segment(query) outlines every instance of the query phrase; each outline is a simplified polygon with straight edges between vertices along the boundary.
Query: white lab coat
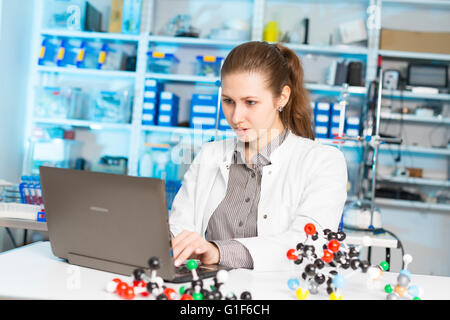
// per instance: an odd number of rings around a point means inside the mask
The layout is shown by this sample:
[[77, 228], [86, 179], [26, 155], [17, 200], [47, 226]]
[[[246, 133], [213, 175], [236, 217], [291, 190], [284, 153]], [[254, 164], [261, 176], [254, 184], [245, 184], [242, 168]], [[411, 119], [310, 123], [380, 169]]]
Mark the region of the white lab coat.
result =
[[[332, 146], [328, 146], [312, 140], [297, 136], [290, 131], [283, 143], [273, 151], [270, 157], [271, 164], [263, 167], [260, 198], [258, 208], [257, 227], [258, 237], [234, 239], [244, 244], [252, 256], [255, 271], [291, 270], [293, 262], [287, 259], [286, 252], [306, 239], [304, 225], [309, 222], [314, 223], [318, 230], [327, 228], [337, 230], [346, 199], [347, 171], [346, 162], [342, 152]], [[173, 202], [169, 220], [171, 232], [175, 236], [183, 230], [194, 231], [204, 236], [211, 216], [226, 194], [230, 165], [235, 145], [235, 139], [227, 139], [204, 144], [185, 175], [180, 189]], [[320, 249], [322, 244], [316, 241], [316, 249]]]

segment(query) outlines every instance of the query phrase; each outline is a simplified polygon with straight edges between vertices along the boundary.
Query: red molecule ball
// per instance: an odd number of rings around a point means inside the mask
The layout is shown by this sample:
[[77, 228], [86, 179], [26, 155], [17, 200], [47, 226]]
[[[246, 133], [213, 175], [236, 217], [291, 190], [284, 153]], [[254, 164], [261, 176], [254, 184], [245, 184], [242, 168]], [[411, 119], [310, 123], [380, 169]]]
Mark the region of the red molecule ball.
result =
[[297, 260], [298, 258], [299, 257], [295, 254], [296, 250], [295, 249], [291, 249], [287, 251], [287, 258], [290, 260]]
[[176, 291], [174, 289], [170, 288], [166, 288], [163, 293], [167, 296], [169, 300], [175, 300], [176, 296]]
[[135, 293], [133, 288], [128, 286], [128, 288], [123, 291], [121, 295], [124, 298], [128, 300], [130, 300], [134, 298], [135, 298]]
[[193, 300], [193, 297], [191, 295], [187, 294], [183, 294], [180, 299], [181, 300]]
[[334, 254], [328, 250], [324, 250], [324, 254], [322, 258], [320, 259], [326, 263], [330, 263], [334, 258]]
[[309, 223], [305, 225], [304, 230], [307, 235], [314, 235], [316, 233], [316, 229], [314, 224], [310, 223]]
[[122, 296], [127, 289], [129, 288], [128, 284], [124, 282], [120, 282], [117, 286], [116, 291], [119, 296]]
[[338, 242], [336, 239], [333, 239], [329, 241], [328, 245], [328, 249], [334, 253], [335, 253], [339, 250], [340, 246], [339, 240]]

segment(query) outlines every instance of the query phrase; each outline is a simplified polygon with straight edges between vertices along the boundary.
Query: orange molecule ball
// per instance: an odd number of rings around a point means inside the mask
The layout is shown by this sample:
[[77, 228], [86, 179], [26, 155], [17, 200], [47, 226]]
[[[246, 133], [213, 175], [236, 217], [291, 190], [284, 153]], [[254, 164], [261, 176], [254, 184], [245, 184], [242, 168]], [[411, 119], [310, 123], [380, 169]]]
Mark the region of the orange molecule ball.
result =
[[119, 296], [122, 296], [124, 293], [129, 287], [127, 283], [125, 282], [120, 282], [117, 286], [116, 291]]
[[314, 235], [316, 233], [316, 229], [314, 224], [310, 223], [309, 223], [305, 225], [304, 230], [307, 235]]
[[174, 300], [176, 297], [176, 293], [174, 289], [170, 288], [166, 288], [164, 291], [164, 293], [168, 298], [170, 300]]
[[121, 295], [121, 297], [126, 298], [124, 299], [130, 300], [135, 298], [135, 293], [133, 288], [131, 287], [129, 287], [123, 291]]
[[299, 257], [295, 254], [296, 250], [295, 249], [291, 249], [287, 251], [287, 258], [290, 260], [297, 260], [298, 258]]
[[187, 294], [183, 294], [180, 299], [181, 300], [193, 300], [193, 297], [191, 295]]
[[334, 253], [337, 253], [335, 252], [339, 251], [340, 245], [339, 241], [335, 240], [337, 239], [333, 239], [329, 241], [328, 245], [328, 249]]
[[322, 258], [320, 259], [326, 263], [330, 263], [334, 258], [334, 254], [328, 250], [324, 250], [324, 254]]
[[407, 290], [407, 287], [403, 286], [396, 285], [394, 291], [401, 297], [403, 297], [405, 294]]

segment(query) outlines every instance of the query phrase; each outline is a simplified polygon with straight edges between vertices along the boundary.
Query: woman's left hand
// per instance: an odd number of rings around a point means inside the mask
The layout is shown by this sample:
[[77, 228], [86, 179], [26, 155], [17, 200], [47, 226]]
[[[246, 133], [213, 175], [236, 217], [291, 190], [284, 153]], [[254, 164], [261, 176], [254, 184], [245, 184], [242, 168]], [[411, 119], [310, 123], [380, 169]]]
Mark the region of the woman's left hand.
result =
[[184, 230], [172, 239], [172, 245], [173, 253], [175, 261], [175, 266], [179, 266], [186, 260], [190, 258], [196, 258], [200, 260], [203, 264], [215, 264], [219, 263], [220, 255], [219, 250], [216, 245], [208, 241], [199, 234], [195, 232]]

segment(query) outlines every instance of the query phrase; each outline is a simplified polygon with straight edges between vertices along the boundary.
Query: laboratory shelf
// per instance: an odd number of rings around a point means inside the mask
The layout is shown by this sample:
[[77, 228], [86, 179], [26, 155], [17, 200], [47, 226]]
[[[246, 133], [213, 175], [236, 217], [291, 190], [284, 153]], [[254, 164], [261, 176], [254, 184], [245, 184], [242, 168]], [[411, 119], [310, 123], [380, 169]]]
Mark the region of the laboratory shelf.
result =
[[328, 145], [339, 147], [352, 148], [361, 148], [362, 146], [362, 142], [354, 141], [345, 141], [332, 139], [316, 138], [315, 141], [317, 141], [323, 144]]
[[450, 125], [450, 118], [436, 117], [426, 117], [409, 114], [389, 113], [381, 113], [381, 119], [384, 120], [398, 121], [418, 123], [426, 124], [430, 124], [435, 125], [433, 124], [442, 125]]
[[[176, 134], [183, 135], [193, 135], [216, 136], [216, 129], [205, 129], [203, 130], [195, 128], [187, 127], [171, 127], [167, 126], [149, 125], [142, 125], [140, 129], [144, 132], [160, 132]], [[231, 130], [217, 130], [218, 137], [236, 137], [235, 133]]]
[[394, 50], [378, 50], [378, 54], [384, 57], [397, 58], [417, 59], [424, 60], [450, 61], [450, 54], [440, 54], [421, 52], [398, 51]]
[[188, 45], [197, 46], [202, 46], [215, 48], [216, 47], [224, 47], [231, 48], [239, 45], [247, 41], [234, 41], [220, 40], [200, 38], [186, 37], [180, 37], [158, 36], [153, 35], [148, 38], [149, 42], [159, 44], [159, 43], [168, 44]]
[[62, 29], [45, 29], [41, 31], [41, 35], [47, 36], [60, 37], [82, 39], [88, 39], [95, 40], [99, 39], [104, 40], [110, 40], [128, 42], [135, 42], [139, 41], [141, 36], [137, 35], [130, 35], [118, 33], [97, 32], [79, 31], [74, 31]]
[[310, 45], [289, 43], [281, 43], [291, 49], [298, 52], [303, 53], [325, 54], [330, 55], [359, 55], [366, 56], [368, 53], [368, 49], [364, 47], [350, 46], [345, 45], [333, 46]]
[[437, 6], [450, 7], [450, 2], [447, 0], [382, 0], [383, 5], [384, 4], [403, 4], [414, 5], [433, 6]]
[[434, 210], [439, 211], [450, 212], [450, 204], [433, 203], [429, 203], [417, 201], [406, 200], [402, 200], [383, 198], [376, 198], [375, 203], [380, 206], [390, 206], [394, 207], [414, 209], [425, 210]]
[[85, 127], [94, 130], [110, 129], [113, 130], [131, 130], [131, 124], [115, 123], [99, 122], [83, 120], [71, 119], [56, 119], [40, 118], [36, 118], [32, 121], [39, 124], [58, 125], [62, 126]]
[[384, 144], [380, 146], [379, 150], [382, 151], [391, 151], [395, 150], [395, 151], [399, 150], [402, 152], [416, 154], [430, 155], [443, 156], [450, 156], [450, 149], [448, 148], [433, 148], [429, 147], [413, 146], [404, 146], [390, 145]]
[[446, 94], [440, 93], [438, 94], [420, 93], [410, 91], [398, 90], [387, 90], [386, 88], [382, 94], [383, 98], [384, 97], [400, 99], [426, 100], [450, 101], [450, 94]]
[[[341, 86], [335, 86], [323, 84], [311, 83], [305, 83], [306, 90], [307, 89], [311, 91], [317, 91], [332, 92], [336, 94], [339, 94], [343, 92], [343, 87]], [[364, 87], [353, 86], [349, 86], [348, 89], [348, 93], [351, 95], [360, 95], [365, 96], [368, 90]]]
[[172, 74], [152, 73], [146, 73], [144, 78], [148, 78], [160, 80], [164, 80], [178, 82], [190, 82], [194, 83], [198, 82], [205, 83], [217, 84], [218, 81], [220, 81], [220, 77], [195, 76], [197, 75], [176, 74]]
[[385, 182], [401, 184], [409, 184], [427, 186], [436, 187], [440, 187], [449, 188], [450, 186], [450, 182], [449, 180], [445, 180], [429, 179], [423, 178], [403, 177], [380, 177], [376, 180], [380, 182]]
[[129, 78], [133, 79], [136, 77], [136, 73], [132, 71], [114, 71], [108, 70], [86, 69], [73, 68], [46, 66], [38, 66], [36, 70], [39, 72], [58, 73], [63, 74], [74, 75], [99, 77], [122, 78]]

